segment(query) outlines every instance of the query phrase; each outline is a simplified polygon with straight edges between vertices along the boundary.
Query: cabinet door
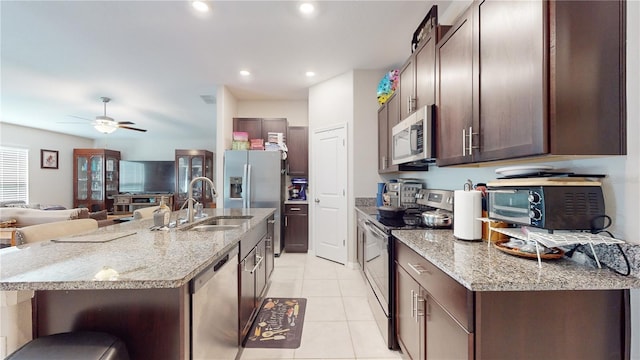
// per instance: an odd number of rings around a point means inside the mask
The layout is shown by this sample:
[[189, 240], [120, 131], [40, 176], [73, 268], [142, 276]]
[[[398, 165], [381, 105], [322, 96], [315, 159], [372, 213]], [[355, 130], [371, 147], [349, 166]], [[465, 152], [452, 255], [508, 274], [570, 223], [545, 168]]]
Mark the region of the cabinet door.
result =
[[474, 359], [472, 343], [469, 342], [471, 338], [469, 334], [449, 315], [443, 307], [426, 294], [422, 297], [426, 299], [425, 306], [426, 334], [426, 359]]
[[248, 139], [257, 139], [262, 138], [263, 131], [262, 128], [262, 119], [258, 118], [233, 118], [233, 132], [248, 132]]
[[75, 181], [76, 183], [75, 190], [74, 207], [88, 207], [89, 187], [89, 172], [88, 157], [77, 155], [75, 161], [76, 165], [75, 172], [76, 170]]
[[436, 29], [432, 29], [432, 34], [425, 39], [424, 45], [417, 49], [415, 53], [415, 64], [416, 98], [416, 109], [420, 108], [426, 105], [431, 105], [435, 104], [435, 55]]
[[397, 317], [396, 322], [397, 338], [400, 344], [402, 351], [412, 360], [424, 359], [424, 345], [425, 341], [424, 336], [424, 319], [419, 308], [423, 303], [420, 302], [421, 288], [417, 282], [396, 262], [396, 291], [397, 305], [396, 311]]
[[473, 160], [468, 150], [469, 133], [473, 123], [473, 43], [472, 8], [469, 8], [460, 18], [439, 43], [436, 50], [437, 74], [436, 110], [437, 148], [437, 165], [445, 165], [469, 162]]
[[384, 104], [378, 111], [378, 172], [380, 173], [387, 169], [388, 165], [391, 163], [388, 156], [389, 152], [389, 146], [388, 115], [388, 104]]
[[296, 206], [290, 205], [286, 205], [285, 219], [285, 250], [288, 252], [308, 252], [308, 226], [307, 205], [302, 205]]
[[415, 59], [412, 55], [404, 65], [400, 71], [399, 78], [399, 91], [398, 98], [400, 109], [399, 118], [404, 119], [415, 110]]
[[267, 236], [265, 236], [258, 244], [256, 247], [256, 260], [257, 268], [255, 271], [255, 308], [259, 311], [266, 287], [267, 281], [266, 262], [267, 258], [266, 251], [266, 240]]
[[277, 133], [282, 133], [284, 142], [287, 143], [288, 139], [287, 128], [288, 130], [288, 122], [286, 118], [266, 118], [262, 120], [262, 137], [266, 143], [268, 140], [268, 132]]
[[287, 165], [287, 171], [289, 176], [307, 176], [308, 172], [308, 127], [300, 126], [293, 126], [288, 128], [288, 133], [287, 146], [288, 150]]
[[244, 339], [249, 329], [251, 324], [249, 321], [252, 317], [255, 307], [255, 275], [254, 268], [256, 264], [256, 249], [253, 249], [238, 265], [238, 272], [240, 281], [239, 290], [239, 312], [240, 342]]
[[544, 53], [544, 15], [545, 3], [538, 0], [524, 1], [485, 1], [476, 2], [475, 23], [478, 39], [475, 45], [478, 63], [475, 83], [479, 88], [479, 95], [474, 97], [479, 110], [479, 151], [474, 161], [482, 161], [520, 157], [548, 152], [546, 137], [546, 120], [547, 108], [545, 100], [546, 77]]

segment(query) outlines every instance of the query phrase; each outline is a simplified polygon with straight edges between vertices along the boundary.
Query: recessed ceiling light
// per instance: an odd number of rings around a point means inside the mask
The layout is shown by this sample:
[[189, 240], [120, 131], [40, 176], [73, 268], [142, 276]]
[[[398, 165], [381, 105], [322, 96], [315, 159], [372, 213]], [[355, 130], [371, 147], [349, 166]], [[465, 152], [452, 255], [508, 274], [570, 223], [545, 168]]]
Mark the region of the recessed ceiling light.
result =
[[301, 13], [307, 15], [308, 15], [314, 12], [315, 8], [313, 4], [309, 2], [304, 2], [300, 4], [298, 8]]
[[194, 0], [196, 1], [192, 1], [192, 5], [195, 10], [202, 12], [207, 12], [209, 9], [209, 7], [206, 1], [198, 0]]
[[311, 71], [308, 71], [304, 74], [308, 77], [311, 77], [315, 76], [315, 72]]
[[240, 73], [240, 75], [244, 76], [248, 76], [252, 74], [247, 70], [241, 70]]

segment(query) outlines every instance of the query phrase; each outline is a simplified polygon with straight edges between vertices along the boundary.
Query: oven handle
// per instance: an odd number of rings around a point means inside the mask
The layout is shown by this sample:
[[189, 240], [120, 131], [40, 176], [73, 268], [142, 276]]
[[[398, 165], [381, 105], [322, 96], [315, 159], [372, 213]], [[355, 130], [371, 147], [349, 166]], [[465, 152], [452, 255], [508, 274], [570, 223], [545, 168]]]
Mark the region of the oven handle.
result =
[[504, 193], [513, 194], [518, 192], [518, 190], [514, 190], [500, 189], [501, 190], [495, 189], [487, 189], [486, 192], [493, 193]]
[[380, 237], [385, 238], [389, 237], [387, 236], [389, 235], [385, 233], [379, 229], [369, 221], [365, 221], [365, 225], [367, 228], [369, 230], [373, 232]]

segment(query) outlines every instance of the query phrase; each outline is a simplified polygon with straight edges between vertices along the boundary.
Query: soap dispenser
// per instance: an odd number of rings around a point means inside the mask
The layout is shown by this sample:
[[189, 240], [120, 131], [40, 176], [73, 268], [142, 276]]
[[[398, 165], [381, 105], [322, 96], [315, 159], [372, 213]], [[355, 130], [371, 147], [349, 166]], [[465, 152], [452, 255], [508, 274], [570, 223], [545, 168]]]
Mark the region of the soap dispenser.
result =
[[159, 227], [163, 227], [168, 226], [170, 219], [171, 212], [170, 208], [166, 204], [164, 195], [163, 197], [162, 195], [159, 208], [154, 211], [154, 226]]

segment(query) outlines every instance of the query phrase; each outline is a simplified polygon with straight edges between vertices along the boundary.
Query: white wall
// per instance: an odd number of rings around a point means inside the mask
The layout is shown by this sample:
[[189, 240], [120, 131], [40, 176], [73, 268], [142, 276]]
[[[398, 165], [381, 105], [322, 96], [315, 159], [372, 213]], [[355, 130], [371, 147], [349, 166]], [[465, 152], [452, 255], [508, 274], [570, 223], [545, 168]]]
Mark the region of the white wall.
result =
[[249, 118], [253, 117], [270, 118], [286, 118], [288, 121], [288, 126], [308, 126], [308, 100], [290, 101], [274, 101], [238, 100], [237, 105], [237, 111], [235, 117], [244, 117]]
[[385, 70], [354, 70], [354, 113], [352, 139], [350, 143], [350, 159], [349, 163], [353, 165], [352, 170], [353, 198], [368, 197], [377, 192], [377, 183], [380, 179], [377, 172], [378, 160], [377, 141], [378, 137], [377, 124], [379, 105], [377, 101], [377, 86], [386, 72]]
[[[29, 128], [0, 122], [0, 145], [29, 149], [29, 202], [33, 204], [50, 205], [61, 205], [68, 208], [73, 207], [73, 148], [93, 148], [93, 140], [85, 138]], [[58, 164], [58, 169], [40, 169], [40, 149], [53, 150], [59, 151]]]
[[138, 140], [124, 139], [97, 139], [93, 147], [111, 149], [120, 151], [122, 160], [137, 161], [175, 161], [175, 149], [190, 149], [207, 150], [215, 152], [215, 145], [216, 143], [214, 138], [174, 138], [170, 140], [166, 139], [158, 140], [153, 138], [153, 134], [148, 133], [148, 138]]
[[236, 117], [237, 107], [237, 100], [226, 86], [219, 86], [217, 90], [217, 102], [219, 105], [217, 115], [217, 131], [216, 160], [216, 177], [215, 182], [218, 194], [217, 199], [218, 208], [223, 206], [223, 196], [224, 176], [223, 172], [224, 168], [224, 150], [231, 149], [232, 143], [233, 117]]

